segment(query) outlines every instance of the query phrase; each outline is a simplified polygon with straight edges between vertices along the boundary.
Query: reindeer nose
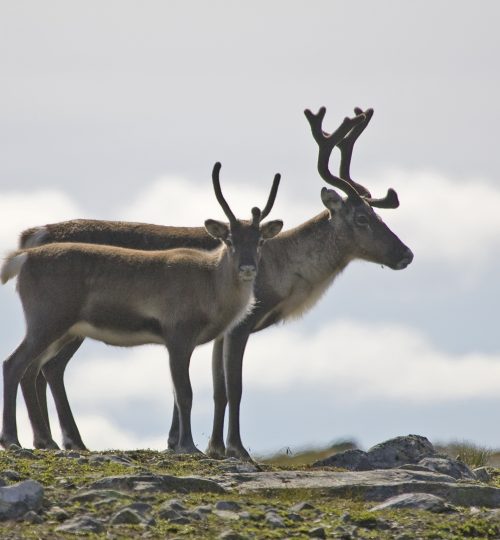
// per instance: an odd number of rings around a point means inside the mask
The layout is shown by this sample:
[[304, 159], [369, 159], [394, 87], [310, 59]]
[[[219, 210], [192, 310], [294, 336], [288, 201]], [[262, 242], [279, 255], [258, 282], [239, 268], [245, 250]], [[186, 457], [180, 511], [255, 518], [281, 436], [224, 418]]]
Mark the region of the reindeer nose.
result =
[[412, 252], [408, 247], [407, 249], [400, 261], [398, 263], [396, 269], [403, 269], [407, 267], [412, 261], [414, 257], [413, 253]]
[[239, 268], [240, 279], [244, 281], [250, 280], [254, 279], [254, 278], [256, 274], [256, 267], [253, 265], [240, 265]]

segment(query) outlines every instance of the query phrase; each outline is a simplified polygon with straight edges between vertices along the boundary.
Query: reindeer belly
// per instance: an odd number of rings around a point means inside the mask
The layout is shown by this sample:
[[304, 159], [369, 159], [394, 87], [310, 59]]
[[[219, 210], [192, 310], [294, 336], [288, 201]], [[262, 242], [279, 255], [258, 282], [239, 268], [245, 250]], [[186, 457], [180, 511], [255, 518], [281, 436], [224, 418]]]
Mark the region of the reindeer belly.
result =
[[124, 324], [116, 325], [96, 324], [96, 321], [80, 321], [71, 327], [70, 333], [76, 336], [82, 337], [86, 337], [100, 341], [110, 345], [126, 347], [148, 344], [165, 344], [158, 322], [153, 319], [139, 319], [132, 321], [128, 321]]

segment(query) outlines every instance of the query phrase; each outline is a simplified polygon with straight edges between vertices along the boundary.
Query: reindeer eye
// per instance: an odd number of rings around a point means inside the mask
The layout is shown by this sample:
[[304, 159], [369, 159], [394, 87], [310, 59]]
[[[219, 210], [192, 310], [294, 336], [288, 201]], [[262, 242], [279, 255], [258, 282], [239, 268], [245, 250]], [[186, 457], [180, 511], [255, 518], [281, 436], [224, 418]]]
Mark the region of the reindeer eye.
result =
[[367, 216], [363, 214], [359, 214], [361, 215], [357, 215], [355, 220], [357, 225], [362, 226], [367, 226], [369, 222], [369, 220]]

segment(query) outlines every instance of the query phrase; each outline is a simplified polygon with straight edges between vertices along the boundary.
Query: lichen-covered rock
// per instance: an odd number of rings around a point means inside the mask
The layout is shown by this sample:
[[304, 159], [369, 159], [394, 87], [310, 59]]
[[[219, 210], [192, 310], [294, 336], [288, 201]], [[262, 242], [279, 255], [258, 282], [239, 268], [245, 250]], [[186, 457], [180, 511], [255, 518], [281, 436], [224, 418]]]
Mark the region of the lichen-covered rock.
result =
[[418, 465], [423, 466], [432, 471], [433, 471], [448, 475], [456, 479], [476, 480], [476, 477], [469, 467], [464, 463], [451, 458], [437, 457], [428, 457], [421, 459], [418, 463]]
[[132, 525], [143, 523], [144, 521], [143, 517], [137, 512], [130, 508], [123, 508], [113, 515], [110, 520], [110, 524], [114, 525], [123, 524], [134, 524]]
[[99, 533], [104, 531], [104, 526], [103, 522], [89, 515], [81, 515], [67, 521], [62, 525], [56, 528], [56, 531], [59, 532], [79, 534], [92, 533]]
[[265, 517], [265, 521], [267, 525], [273, 528], [285, 528], [285, 524], [283, 519], [277, 514], [274, 512], [268, 512]]
[[477, 480], [481, 482], [487, 483], [491, 481], [492, 477], [489, 470], [488, 471], [488, 467], [480, 467], [473, 470], [474, 475]]
[[0, 487], [0, 520], [15, 519], [19, 518], [30, 511], [38, 511], [41, 507], [43, 498], [44, 490], [41, 484], [32, 480], [26, 480], [10, 486]]
[[398, 467], [407, 464], [416, 464], [422, 459], [426, 457], [434, 456], [436, 452], [428, 439], [422, 436], [416, 435], [408, 435], [394, 438], [376, 445], [371, 448], [366, 452], [358, 449], [350, 449], [333, 455], [314, 463], [313, 466], [333, 466], [353, 471], [365, 471], [377, 469], [386, 469]]
[[247, 540], [248, 537], [242, 535], [236, 532], [232, 531], [225, 531], [218, 536], [219, 540]]
[[236, 502], [223, 500], [224, 501], [218, 501], [215, 506], [216, 509], [219, 510], [238, 511], [241, 510], [241, 505]]
[[300, 512], [306, 510], [314, 510], [315, 508], [312, 504], [306, 501], [302, 501], [298, 503], [297, 503], [290, 508], [291, 511], [296, 512]]
[[388, 509], [390, 508], [423, 510], [438, 513], [453, 511], [453, 507], [451, 506], [441, 497], [426, 493], [405, 493], [388, 499], [370, 510], [373, 512]]
[[128, 475], [105, 477], [91, 484], [89, 488], [95, 490], [103, 489], [120, 490], [142, 492], [205, 492], [222, 493], [226, 490], [214, 481], [206, 479], [194, 477], [181, 477], [166, 475], [154, 475], [145, 474], [143, 475]]
[[308, 536], [314, 539], [325, 539], [327, 538], [325, 529], [322, 527], [316, 527], [308, 531]]
[[383, 469], [391, 468], [410, 463], [419, 463], [423, 458], [432, 456], [436, 453], [434, 447], [426, 437], [415, 435], [408, 435], [394, 438], [376, 445], [369, 449], [367, 453], [369, 462], [374, 469], [380, 468]]

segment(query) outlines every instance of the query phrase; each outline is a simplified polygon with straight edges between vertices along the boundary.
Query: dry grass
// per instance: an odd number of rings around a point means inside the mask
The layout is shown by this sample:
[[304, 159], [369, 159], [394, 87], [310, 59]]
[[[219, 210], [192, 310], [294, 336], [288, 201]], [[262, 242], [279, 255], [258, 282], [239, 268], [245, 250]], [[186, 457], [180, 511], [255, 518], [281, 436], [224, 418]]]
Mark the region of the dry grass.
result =
[[488, 465], [492, 465], [492, 457], [495, 455], [491, 448], [484, 447], [468, 441], [455, 441], [445, 444], [436, 444], [435, 447], [437, 451], [446, 454], [452, 458], [458, 459], [467, 465], [472, 469]]

